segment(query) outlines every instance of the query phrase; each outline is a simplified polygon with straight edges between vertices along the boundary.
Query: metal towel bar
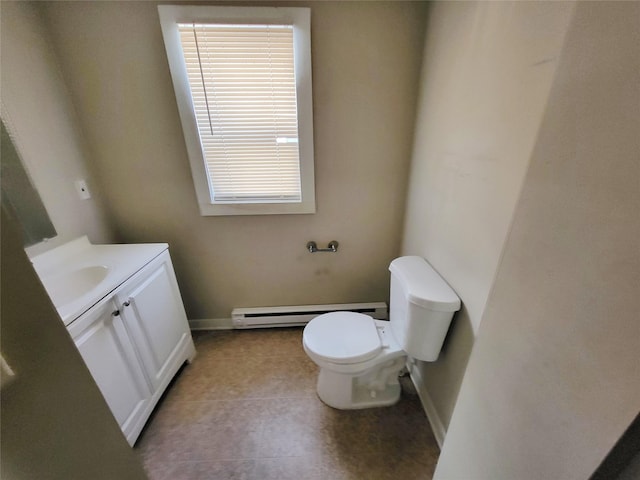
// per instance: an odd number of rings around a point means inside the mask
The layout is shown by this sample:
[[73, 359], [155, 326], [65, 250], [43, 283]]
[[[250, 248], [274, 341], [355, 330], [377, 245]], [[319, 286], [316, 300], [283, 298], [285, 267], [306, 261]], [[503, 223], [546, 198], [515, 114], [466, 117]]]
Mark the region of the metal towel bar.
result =
[[311, 253], [322, 252], [333, 252], [333, 253], [337, 252], [339, 244], [337, 241], [332, 241], [328, 243], [328, 248], [318, 248], [316, 242], [312, 241], [309, 241], [306, 246], [307, 250]]

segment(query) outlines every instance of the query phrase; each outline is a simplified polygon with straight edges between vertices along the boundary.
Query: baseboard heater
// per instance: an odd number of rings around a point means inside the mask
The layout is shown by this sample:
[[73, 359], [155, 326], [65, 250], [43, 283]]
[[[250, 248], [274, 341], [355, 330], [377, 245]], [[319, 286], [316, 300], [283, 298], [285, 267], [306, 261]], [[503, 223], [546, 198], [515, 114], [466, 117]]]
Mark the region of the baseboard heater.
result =
[[372, 303], [363, 303], [295, 306], [264, 307], [250, 308], [235, 308], [232, 312], [232, 321], [234, 328], [260, 328], [294, 326], [304, 325], [317, 316], [321, 314], [338, 311], [351, 311], [365, 314], [377, 319], [388, 319], [388, 313], [387, 304], [383, 302], [376, 302]]

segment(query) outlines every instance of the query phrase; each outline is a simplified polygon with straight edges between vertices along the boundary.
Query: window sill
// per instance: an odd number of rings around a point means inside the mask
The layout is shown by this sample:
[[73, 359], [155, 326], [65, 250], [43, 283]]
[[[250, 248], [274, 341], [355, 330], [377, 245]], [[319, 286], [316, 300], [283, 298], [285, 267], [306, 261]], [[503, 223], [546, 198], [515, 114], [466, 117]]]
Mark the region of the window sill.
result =
[[316, 212], [314, 200], [309, 202], [293, 203], [255, 204], [208, 204], [199, 203], [200, 213], [203, 216], [224, 216], [247, 215], [266, 215], [289, 214], [313, 214]]

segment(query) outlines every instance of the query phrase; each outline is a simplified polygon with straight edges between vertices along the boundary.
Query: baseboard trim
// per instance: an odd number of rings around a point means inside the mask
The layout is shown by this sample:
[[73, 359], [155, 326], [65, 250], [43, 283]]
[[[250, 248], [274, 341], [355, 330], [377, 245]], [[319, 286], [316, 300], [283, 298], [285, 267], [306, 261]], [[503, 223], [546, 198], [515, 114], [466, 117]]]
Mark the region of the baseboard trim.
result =
[[229, 330], [234, 328], [233, 323], [231, 318], [219, 318], [215, 319], [188, 319], [189, 326], [191, 330]]
[[422, 405], [433, 432], [436, 440], [441, 450], [446, 434], [446, 430], [438, 414], [434, 404], [427, 390], [420, 372], [415, 363], [410, 360], [407, 364], [410, 373], [410, 377], [416, 389]]

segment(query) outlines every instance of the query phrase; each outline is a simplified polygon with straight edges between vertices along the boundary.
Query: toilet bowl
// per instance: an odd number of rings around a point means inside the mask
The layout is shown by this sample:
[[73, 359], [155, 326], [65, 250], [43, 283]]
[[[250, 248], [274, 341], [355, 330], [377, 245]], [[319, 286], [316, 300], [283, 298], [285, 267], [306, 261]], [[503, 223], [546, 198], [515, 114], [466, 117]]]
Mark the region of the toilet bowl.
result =
[[354, 409], [395, 404], [399, 398], [400, 388], [397, 375], [406, 362], [406, 354], [390, 333], [388, 321], [376, 320], [366, 315], [352, 312], [332, 312], [313, 318], [305, 328], [303, 335], [303, 346], [306, 353], [321, 369], [318, 379], [317, 390], [318, 395], [323, 402], [337, 409]]
[[411, 256], [398, 258], [391, 263], [391, 298], [390, 321], [376, 320], [366, 315], [353, 312], [334, 312], [320, 315], [309, 322], [303, 331], [303, 347], [310, 359], [320, 367], [317, 385], [317, 392], [320, 399], [329, 406], [340, 409], [357, 409], [386, 406], [396, 403], [400, 397], [399, 373], [405, 365], [408, 356], [425, 361], [433, 361], [437, 358], [454, 312], [460, 308], [460, 301], [456, 294], [422, 257]]

